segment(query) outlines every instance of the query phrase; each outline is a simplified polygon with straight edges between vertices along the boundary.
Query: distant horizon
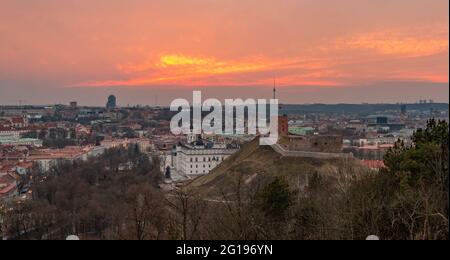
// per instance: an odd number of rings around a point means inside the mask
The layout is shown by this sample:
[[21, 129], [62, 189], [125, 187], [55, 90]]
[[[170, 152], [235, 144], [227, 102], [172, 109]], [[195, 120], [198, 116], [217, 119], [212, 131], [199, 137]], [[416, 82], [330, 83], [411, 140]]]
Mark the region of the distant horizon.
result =
[[[204, 95], [203, 99], [210, 98], [215, 98], [222, 100], [229, 98], [233, 99], [240, 98], [244, 99], [251, 98], [256, 99], [261, 98], [268, 99], [272, 97], [273, 86], [257, 86], [253, 87], [231, 87], [167, 88], [119, 88], [95, 88], [91, 89], [79, 88], [54, 88], [44, 91], [29, 89], [24, 89], [20, 96], [10, 92], [5, 92], [0, 98], [0, 105], [19, 105], [19, 103], [32, 105], [53, 104], [68, 104], [75, 100], [80, 106], [105, 106], [109, 95], [115, 95], [117, 99], [117, 104], [124, 107], [131, 105], [169, 106], [172, 100], [179, 98], [192, 99], [192, 91], [201, 90]], [[379, 104], [416, 103], [420, 100], [432, 100], [436, 103], [449, 103], [449, 84], [428, 84], [425, 89], [423, 83], [397, 82], [371, 86], [367, 85], [365, 88], [351, 87], [330, 88], [324, 87], [319, 88], [313, 87], [291, 87], [287, 86], [277, 87], [277, 97], [280, 103], [287, 104]], [[395, 95], [390, 91], [395, 88], [400, 94]]]
[[[450, 102], [437, 102], [429, 103], [429, 99], [427, 103], [411, 102], [413, 103], [279, 103], [279, 105], [288, 106], [308, 106], [321, 105], [328, 106], [349, 105], [393, 105], [391, 106], [398, 105], [440, 105], [450, 105]], [[70, 106], [70, 102], [68, 103], [38, 104], [21, 104], [23, 105], [14, 104], [8, 105], [10, 104], [0, 104], [0, 107], [35, 107], [56, 106], [60, 105], [65, 106]], [[163, 108], [169, 108], [170, 104], [166, 105], [162, 105], [142, 104], [132, 104], [122, 105], [118, 104], [115, 108], [128, 108], [141, 107], [145, 107], [156, 108], [154, 107]], [[77, 107], [81, 108], [85, 107], [100, 108], [105, 108], [105, 105], [89, 105], [77, 104]], [[71, 102], [76, 102], [75, 100]]]

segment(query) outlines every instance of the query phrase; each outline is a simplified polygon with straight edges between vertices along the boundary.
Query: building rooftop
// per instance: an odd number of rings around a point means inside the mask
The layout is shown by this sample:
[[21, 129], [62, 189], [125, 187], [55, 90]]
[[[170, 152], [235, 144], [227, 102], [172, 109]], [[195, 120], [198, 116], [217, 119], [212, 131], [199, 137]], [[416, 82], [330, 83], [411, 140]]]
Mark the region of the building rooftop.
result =
[[68, 147], [61, 149], [44, 149], [33, 151], [27, 159], [31, 161], [35, 160], [56, 159], [75, 159], [90, 151], [93, 147], [79, 147], [71, 146], [73, 147]]
[[6, 187], [2, 188], [0, 188], [0, 198], [6, 195], [16, 189], [17, 189], [17, 185], [14, 183], [9, 183]]

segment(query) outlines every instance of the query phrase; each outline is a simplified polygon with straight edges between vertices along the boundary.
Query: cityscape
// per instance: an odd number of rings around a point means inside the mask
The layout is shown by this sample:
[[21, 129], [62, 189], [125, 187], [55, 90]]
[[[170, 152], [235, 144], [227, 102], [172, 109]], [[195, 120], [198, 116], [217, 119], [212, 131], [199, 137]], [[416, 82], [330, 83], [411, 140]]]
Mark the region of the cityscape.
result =
[[[262, 241], [285, 240], [448, 240], [449, 189], [448, 168], [449, 109], [448, 94], [448, 1], [432, 0], [426, 10], [422, 0], [385, 2], [391, 11], [379, 10], [376, 17], [387, 20], [382, 23], [374, 18], [371, 4], [345, 0], [343, 6], [353, 6], [375, 21], [364, 21], [358, 16], [349, 17], [350, 21], [361, 24], [353, 28], [340, 19], [347, 13], [330, 0], [328, 8], [302, 0], [279, 3], [263, 0], [258, 8], [254, 3], [185, 0], [177, 3], [134, 1], [112, 1], [108, 7], [101, 1], [93, 1], [92, 6], [72, 1], [57, 4], [43, 0], [33, 4], [34, 10], [12, 0], [0, 4], [0, 51], [0, 240], [178, 240]], [[277, 122], [277, 143], [264, 146], [258, 141], [269, 133], [251, 132], [250, 107], [242, 106], [245, 117], [240, 123], [236, 106], [232, 111], [231, 126], [243, 125], [246, 131], [185, 133], [177, 134], [172, 130], [176, 112], [194, 113], [194, 107], [172, 109], [171, 101], [191, 96], [195, 90], [202, 90], [208, 98], [245, 100], [249, 98], [277, 101], [278, 113], [263, 123]], [[271, 246], [239, 248], [239, 254], [272, 254]], [[183, 248], [173, 254], [212, 255], [212, 248]], [[13, 26], [37, 42], [30, 47], [14, 32]], [[38, 35], [32, 29], [51, 24], [63, 37], [44, 30]], [[319, 21], [304, 12], [327, 12], [327, 21]], [[122, 8], [129, 21], [119, 26], [117, 11]], [[70, 8], [90, 11], [79, 16], [69, 12]], [[206, 118], [215, 110], [200, 110], [202, 120]], [[69, 14], [73, 21], [67, 22], [55, 14]], [[270, 25], [254, 24], [255, 19], [265, 19]], [[7, 14], [20, 13], [22, 23]], [[172, 13], [180, 17], [169, 20], [162, 15]], [[309, 23], [314, 29], [292, 28]], [[160, 45], [152, 41], [154, 35], [162, 37]], [[194, 122], [175, 122], [192, 128]], [[338, 20], [335, 31], [330, 26], [333, 19]], [[60, 45], [56, 46], [45, 37], [54, 38]], [[311, 47], [307, 52], [295, 51], [299, 48]], [[267, 43], [260, 41], [269, 32]], [[398, 23], [392, 18], [396, 9]], [[219, 124], [215, 118], [208, 126]], [[102, 11], [90, 7], [105, 7]], [[360, 33], [375, 28], [374, 32]]]

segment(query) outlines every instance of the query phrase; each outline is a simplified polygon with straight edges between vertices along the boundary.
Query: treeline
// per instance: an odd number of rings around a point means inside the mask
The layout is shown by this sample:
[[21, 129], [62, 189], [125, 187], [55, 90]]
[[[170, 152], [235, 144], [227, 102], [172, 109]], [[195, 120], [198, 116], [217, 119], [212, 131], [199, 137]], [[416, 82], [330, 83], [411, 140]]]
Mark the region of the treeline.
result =
[[[315, 113], [325, 113], [336, 114], [336, 111], [347, 114], [352, 113], [366, 115], [381, 113], [388, 111], [398, 111], [400, 112], [402, 104], [320, 104], [298, 105], [293, 105], [285, 104], [281, 106], [280, 113], [283, 114], [292, 114]], [[429, 103], [421, 104], [417, 103], [415, 104], [404, 104], [406, 109], [410, 111], [414, 110], [415, 111], [427, 112], [431, 110], [445, 111], [449, 110], [449, 103]]]
[[[3, 207], [3, 222], [1, 226], [3, 235], [9, 239], [63, 239], [70, 234], [81, 234], [87, 238], [98, 239], [109, 239], [116, 238], [131, 239], [135, 236], [120, 236], [113, 232], [115, 227], [124, 227], [129, 220], [133, 208], [140, 203], [139, 194], [153, 193], [161, 179], [158, 158], [151, 158], [140, 152], [137, 146], [131, 146], [127, 149], [121, 148], [107, 150], [104, 155], [86, 162], [64, 163], [55, 166], [47, 173], [38, 173], [33, 176], [32, 199]], [[156, 197], [162, 195], [155, 192]]]
[[413, 138], [414, 145], [408, 148], [400, 142], [388, 152], [385, 158], [386, 168], [379, 172], [357, 173], [353, 168], [343, 169], [333, 178], [317, 173], [310, 173], [307, 186], [297, 189], [283, 177], [278, 177], [249, 189], [244, 187], [246, 169], [242, 169], [242, 174], [235, 179], [231, 192], [223, 192], [222, 198], [205, 198], [193, 188], [182, 188], [169, 192], [163, 192], [158, 186], [161, 176], [157, 160], [151, 160], [135, 148], [110, 150], [100, 158], [86, 163], [56, 167], [50, 176], [38, 180], [33, 190], [33, 200], [14, 206], [11, 211], [6, 211], [6, 220], [3, 229], [10, 239], [63, 239], [70, 234], [77, 234], [83, 239], [130, 239], [134, 240], [157, 239], [223, 239], [227, 240], [266, 239], [306, 239], [313, 240], [336, 239], [342, 240], [363, 239], [370, 235], [376, 235], [385, 240], [445, 240], [449, 238], [448, 227], [449, 200], [448, 147], [449, 127], [447, 123], [431, 120], [426, 129], [416, 132]]

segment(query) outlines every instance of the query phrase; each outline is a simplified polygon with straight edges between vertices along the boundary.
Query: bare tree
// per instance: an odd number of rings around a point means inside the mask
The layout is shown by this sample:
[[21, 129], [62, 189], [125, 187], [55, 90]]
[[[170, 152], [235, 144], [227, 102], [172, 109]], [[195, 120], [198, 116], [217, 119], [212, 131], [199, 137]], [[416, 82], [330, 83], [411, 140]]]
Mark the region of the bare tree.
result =
[[7, 223], [7, 234], [9, 238], [21, 240], [19, 239], [30, 239], [30, 233], [33, 229], [33, 225], [32, 220], [30, 215], [32, 210], [31, 209], [31, 203], [26, 202], [24, 203], [15, 205], [12, 209], [8, 210], [6, 215]]
[[130, 228], [132, 239], [142, 240], [153, 239], [160, 239], [161, 235], [165, 232], [165, 228], [167, 219], [164, 204], [164, 199], [162, 195], [156, 191], [148, 184], [143, 184], [141, 185], [135, 185], [130, 187], [127, 193], [127, 201], [126, 205], [128, 214], [127, 220], [130, 224]]
[[172, 217], [171, 219], [179, 229], [180, 237], [183, 240], [191, 240], [195, 238], [199, 239], [200, 237], [199, 230], [207, 205], [206, 201], [201, 198], [198, 193], [192, 191], [181, 189], [175, 189], [167, 198], [167, 202], [172, 213]]
[[6, 205], [4, 203], [0, 203], [0, 240], [2, 240], [4, 238], [6, 230]]

